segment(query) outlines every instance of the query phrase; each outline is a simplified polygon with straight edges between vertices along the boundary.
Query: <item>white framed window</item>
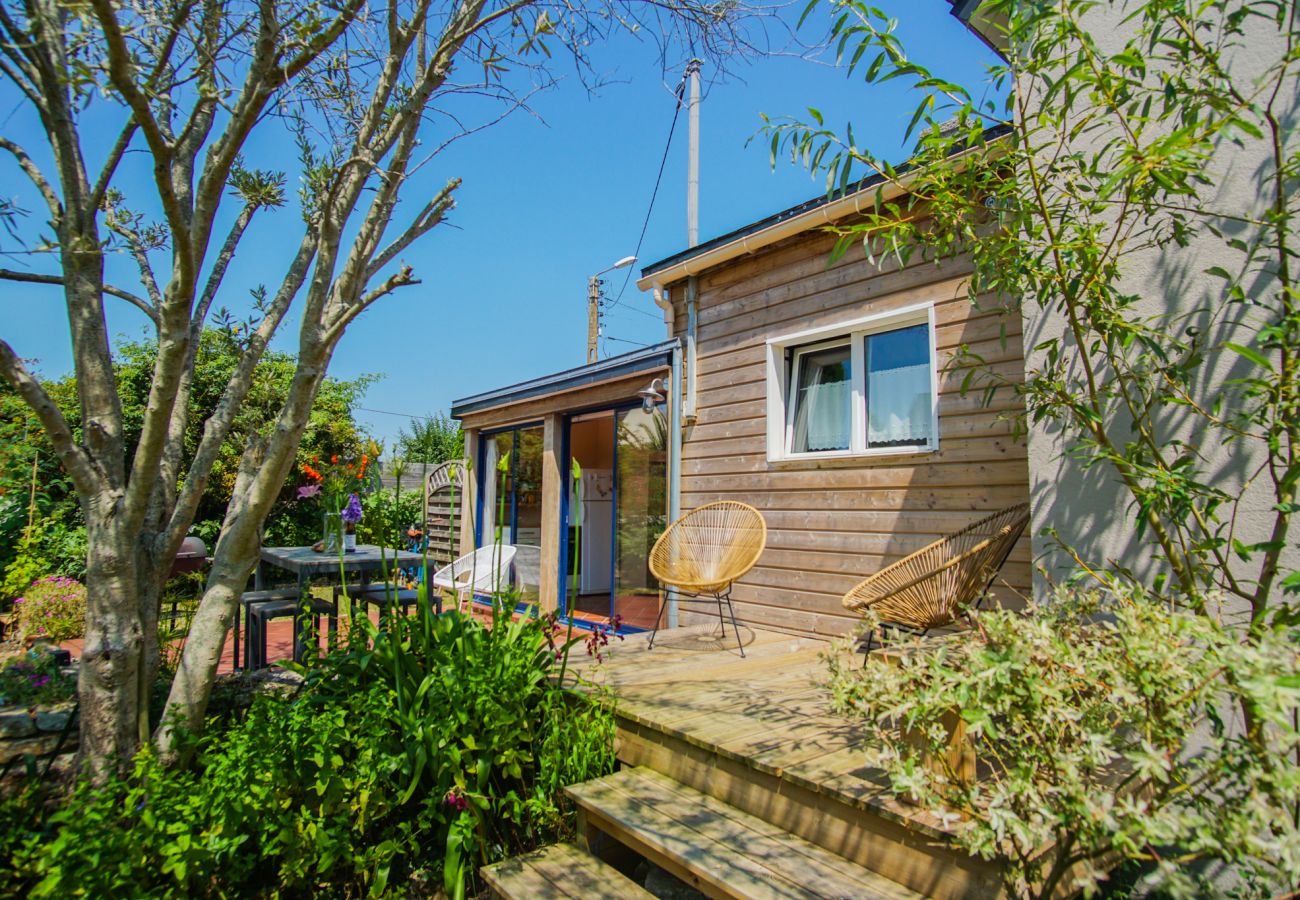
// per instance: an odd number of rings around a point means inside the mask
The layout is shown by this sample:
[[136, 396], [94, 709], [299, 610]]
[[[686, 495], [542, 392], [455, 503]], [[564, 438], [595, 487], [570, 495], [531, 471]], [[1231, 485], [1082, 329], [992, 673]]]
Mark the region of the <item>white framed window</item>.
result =
[[773, 461], [853, 457], [936, 451], [938, 445], [937, 382], [933, 305], [928, 303], [844, 322], [838, 325], [792, 333], [767, 340], [767, 384], [768, 460]]

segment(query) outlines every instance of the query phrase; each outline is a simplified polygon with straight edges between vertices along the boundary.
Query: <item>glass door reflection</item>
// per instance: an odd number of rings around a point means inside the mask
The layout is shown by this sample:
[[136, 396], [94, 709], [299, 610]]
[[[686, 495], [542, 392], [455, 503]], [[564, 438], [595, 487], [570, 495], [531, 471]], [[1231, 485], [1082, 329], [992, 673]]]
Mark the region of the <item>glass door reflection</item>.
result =
[[609, 617], [622, 625], [643, 629], [652, 628], [659, 612], [660, 594], [658, 582], [650, 575], [648, 560], [652, 546], [667, 526], [667, 420], [658, 408], [648, 413], [639, 407], [620, 411], [615, 415], [615, 441], [616, 473], [613, 522], [614, 568]]

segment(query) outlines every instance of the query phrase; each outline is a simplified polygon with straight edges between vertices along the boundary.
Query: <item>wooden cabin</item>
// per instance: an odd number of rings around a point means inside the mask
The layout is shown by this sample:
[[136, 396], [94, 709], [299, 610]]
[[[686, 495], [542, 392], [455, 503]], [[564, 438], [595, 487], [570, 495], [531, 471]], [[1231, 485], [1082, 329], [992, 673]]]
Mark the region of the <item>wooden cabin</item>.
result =
[[[877, 569], [992, 512], [1029, 499], [1026, 445], [1013, 437], [1012, 417], [1020, 400], [1004, 387], [987, 405], [980, 391], [961, 392], [964, 373], [949, 366], [963, 344], [1013, 382], [1024, 377], [1019, 317], [979, 307], [966, 294], [968, 267], [959, 261], [868, 262], [860, 249], [831, 262], [835, 239], [823, 226], [851, 218], [883, 185], [870, 178], [844, 197], [815, 199], [648, 266], [637, 283], [664, 309], [669, 339], [665, 344], [456, 402], [451, 413], [462, 421], [478, 477], [467, 501], [462, 550], [491, 541], [503, 523], [502, 542], [539, 545], [541, 604], [590, 619], [618, 616], [625, 626], [650, 627], [661, 596], [644, 563], [655, 535], [679, 514], [713, 500], [741, 500], [764, 513], [768, 546], [757, 564], [732, 590], [738, 619], [754, 628], [827, 637], [846, 633], [857, 619], [840, 605], [844, 592]], [[1002, 602], [1015, 603], [1031, 589], [1029, 540], [1022, 537], [994, 588]], [[671, 615], [676, 624], [694, 621], [685, 604]], [[575, 458], [582, 469], [579, 497], [570, 471]], [[496, 471], [508, 451], [513, 453], [506, 470]], [[665, 402], [646, 411], [659, 393]]]

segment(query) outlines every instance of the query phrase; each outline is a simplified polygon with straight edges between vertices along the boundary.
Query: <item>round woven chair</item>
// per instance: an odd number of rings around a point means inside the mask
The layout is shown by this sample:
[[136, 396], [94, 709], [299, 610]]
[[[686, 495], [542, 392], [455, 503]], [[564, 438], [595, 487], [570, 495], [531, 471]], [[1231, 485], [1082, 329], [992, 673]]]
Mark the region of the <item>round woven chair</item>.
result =
[[[859, 583], [843, 597], [843, 606], [859, 612], [871, 609], [878, 615], [883, 630], [889, 628], [922, 636], [931, 629], [944, 626], [968, 614], [973, 603], [976, 608], [1028, 523], [1030, 506], [1024, 502], [982, 519], [899, 560]], [[874, 630], [863, 639], [864, 652], [870, 653], [876, 635]]]
[[[746, 504], [733, 501], [720, 501], [696, 508], [673, 522], [656, 541], [649, 556], [649, 568], [652, 575], [666, 586], [677, 590], [679, 598], [709, 600], [716, 603], [721, 627], [725, 633], [724, 602], [736, 635], [741, 656], [745, 655], [730, 598], [731, 585], [754, 566], [764, 549], [766, 540], [766, 526], [760, 511]], [[666, 603], [661, 605], [649, 645], [652, 649]]]

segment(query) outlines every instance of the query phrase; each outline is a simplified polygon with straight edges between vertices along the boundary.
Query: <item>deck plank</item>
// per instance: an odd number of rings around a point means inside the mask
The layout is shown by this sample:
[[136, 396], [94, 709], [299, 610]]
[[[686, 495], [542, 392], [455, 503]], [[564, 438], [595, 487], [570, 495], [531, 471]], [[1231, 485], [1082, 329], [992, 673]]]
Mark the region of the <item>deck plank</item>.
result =
[[580, 801], [590, 816], [595, 809], [602, 821], [663, 853], [705, 881], [716, 892], [756, 898], [851, 897], [913, 898], [917, 895], [789, 833], [647, 769], [631, 769], [581, 787]]
[[558, 844], [482, 868], [484, 878], [499, 896], [517, 898], [543, 898], [547, 900], [568, 900], [572, 898], [602, 897], [617, 900], [647, 900], [651, 894], [607, 864], [569, 844]]

